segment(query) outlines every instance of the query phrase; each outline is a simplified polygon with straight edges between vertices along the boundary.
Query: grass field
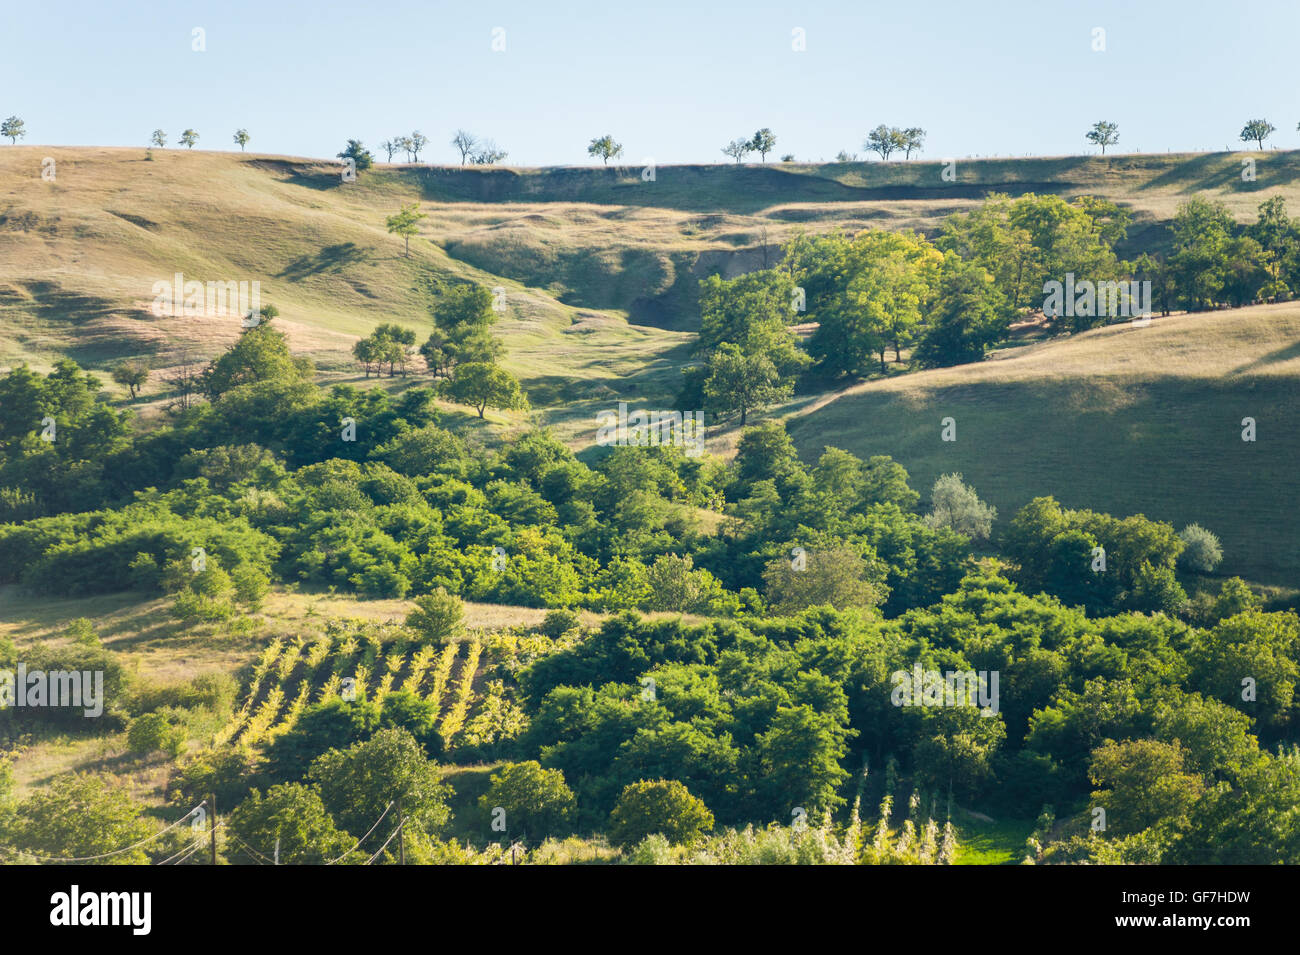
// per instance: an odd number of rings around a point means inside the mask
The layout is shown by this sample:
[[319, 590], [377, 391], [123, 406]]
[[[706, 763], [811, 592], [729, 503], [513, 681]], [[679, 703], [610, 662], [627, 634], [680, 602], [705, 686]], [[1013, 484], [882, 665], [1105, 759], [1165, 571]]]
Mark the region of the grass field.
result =
[[[859, 384], [793, 409], [788, 422], [791, 433], [805, 458], [817, 456], [825, 445], [842, 447], [861, 456], [886, 453], [904, 463], [923, 492], [940, 473], [959, 472], [998, 508], [1001, 521], [1034, 496], [1051, 494], [1068, 506], [1126, 514], [1139, 512], [1181, 527], [1194, 521], [1212, 529], [1224, 542], [1223, 570], [1267, 583], [1294, 586], [1300, 578], [1300, 551], [1295, 545], [1294, 503], [1300, 491], [1300, 446], [1293, 424], [1300, 409], [1300, 305], [1288, 304], [1154, 319], [1148, 327], [1120, 325], [1006, 351], [981, 364], [922, 372]], [[1243, 442], [1241, 421], [1256, 418], [1257, 441]], [[941, 441], [941, 419], [955, 419], [956, 441]]]

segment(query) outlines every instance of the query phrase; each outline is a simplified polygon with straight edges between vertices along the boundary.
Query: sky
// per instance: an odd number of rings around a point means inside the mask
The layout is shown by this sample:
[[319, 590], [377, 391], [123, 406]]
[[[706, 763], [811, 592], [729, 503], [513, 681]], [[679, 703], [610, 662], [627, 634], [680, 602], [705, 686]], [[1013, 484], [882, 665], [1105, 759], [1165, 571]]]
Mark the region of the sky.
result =
[[200, 132], [199, 149], [236, 150], [234, 130], [247, 128], [252, 152], [331, 158], [353, 137], [375, 150], [380, 141], [419, 130], [431, 140], [422, 162], [459, 162], [449, 140], [459, 127], [495, 141], [515, 166], [587, 164], [590, 139], [608, 133], [625, 146], [625, 162], [666, 164], [727, 161], [720, 147], [763, 126], [777, 134], [776, 153], [806, 161], [830, 160], [841, 150], [863, 155], [866, 132], [879, 124], [927, 129], [923, 158], [1084, 154], [1093, 150], [1083, 135], [1099, 119], [1119, 123], [1120, 142], [1111, 152], [1213, 151], [1244, 147], [1237, 138], [1246, 120], [1265, 117], [1279, 129], [1269, 145], [1300, 148], [1300, 105], [1295, 74], [1299, 0], [1221, 3], [1196, 0], [912, 0], [805, 3], [758, 0], [534, 0], [523, 2], [224, 0], [61, 0], [57, 3], [0, 0], [0, 115], [24, 118], [28, 144], [144, 146], [157, 127], [174, 143], [185, 127]]

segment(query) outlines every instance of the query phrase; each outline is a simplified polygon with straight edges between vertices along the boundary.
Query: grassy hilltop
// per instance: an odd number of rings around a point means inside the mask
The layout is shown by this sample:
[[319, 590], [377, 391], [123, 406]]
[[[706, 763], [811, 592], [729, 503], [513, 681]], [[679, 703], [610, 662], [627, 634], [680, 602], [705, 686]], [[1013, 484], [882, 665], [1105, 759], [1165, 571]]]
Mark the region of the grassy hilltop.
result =
[[[313, 357], [326, 380], [359, 380], [350, 345], [380, 322], [395, 321], [425, 334], [438, 289], [463, 280], [507, 288], [508, 307], [496, 329], [506, 345], [505, 363], [530, 392], [536, 421], [552, 425], [575, 446], [592, 443], [594, 413], [618, 400], [668, 406], [691, 350], [696, 283], [714, 270], [730, 275], [775, 262], [781, 242], [796, 232], [877, 227], [935, 230], [939, 221], [996, 191], [1102, 195], [1134, 211], [1131, 245], [1156, 246], [1179, 201], [1200, 190], [1223, 200], [1242, 222], [1271, 194], [1300, 205], [1300, 152], [1257, 153], [1257, 181], [1242, 182], [1239, 154], [1147, 155], [958, 161], [956, 182], [944, 181], [942, 162], [663, 166], [647, 182], [640, 166], [527, 169], [379, 165], [346, 186], [328, 161], [194, 151], [93, 148], [5, 147], [0, 159], [0, 369], [26, 361], [42, 369], [64, 355], [99, 371], [126, 358], [145, 358], [157, 369], [216, 354], [240, 334], [232, 317], [160, 318], [150, 312], [152, 284], [179, 271], [198, 281], [258, 280], [295, 349]], [[1300, 306], [1286, 305], [1157, 320], [1148, 328], [1117, 327], [1003, 352], [994, 361], [859, 385], [836, 393], [800, 397], [782, 410], [803, 453], [814, 456], [826, 445], [898, 457], [924, 487], [940, 472], [959, 470], [1008, 517], [1031, 496], [1050, 493], [1067, 503], [1211, 526], [1225, 541], [1225, 570], [1270, 583], [1293, 583], [1300, 565], [1285, 509], [1296, 491], [1296, 456], [1286, 421], [1295, 404]], [[418, 200], [427, 216], [408, 259], [383, 222], [402, 204]], [[1240, 419], [1250, 415], [1261, 423], [1258, 443], [1240, 442]], [[939, 442], [939, 418], [957, 418], [958, 442]], [[734, 445], [734, 433], [720, 428], [711, 445], [724, 452]], [[497, 413], [495, 424], [522, 428], [523, 415]], [[54, 183], [39, 176], [46, 155], [57, 163]], [[157, 374], [140, 402], [146, 412], [159, 389]]]

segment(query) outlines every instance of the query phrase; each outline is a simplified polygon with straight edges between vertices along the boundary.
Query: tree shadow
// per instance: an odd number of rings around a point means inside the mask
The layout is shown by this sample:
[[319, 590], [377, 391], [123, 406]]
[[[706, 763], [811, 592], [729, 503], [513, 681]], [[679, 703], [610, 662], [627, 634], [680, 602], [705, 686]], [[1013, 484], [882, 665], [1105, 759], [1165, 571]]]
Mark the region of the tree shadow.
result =
[[1271, 365], [1288, 361], [1300, 356], [1300, 341], [1259, 357], [1252, 361], [1238, 367], [1227, 373], [1230, 376], [1241, 375], [1256, 371]]
[[328, 272], [339, 273], [347, 267], [374, 261], [369, 252], [351, 241], [324, 247], [312, 254], [301, 256], [290, 263], [276, 276], [294, 282], [300, 281], [309, 276]]

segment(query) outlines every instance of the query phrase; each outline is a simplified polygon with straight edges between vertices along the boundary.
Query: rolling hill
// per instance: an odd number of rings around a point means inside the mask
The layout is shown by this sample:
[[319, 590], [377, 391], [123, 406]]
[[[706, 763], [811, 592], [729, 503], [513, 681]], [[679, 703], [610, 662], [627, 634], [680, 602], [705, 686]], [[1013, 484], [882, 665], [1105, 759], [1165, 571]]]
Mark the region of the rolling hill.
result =
[[[472, 281], [506, 289], [506, 311], [497, 327], [507, 349], [506, 363], [529, 389], [536, 421], [553, 426], [576, 447], [592, 443], [596, 411], [620, 400], [671, 406], [680, 370], [690, 357], [696, 281], [715, 270], [730, 275], [772, 263], [783, 240], [796, 232], [876, 227], [935, 230], [943, 216], [972, 207], [990, 192], [1103, 195], [1134, 211], [1131, 247], [1158, 245], [1179, 202], [1197, 191], [1222, 199], [1243, 222], [1265, 197], [1279, 193], [1300, 209], [1300, 152], [1256, 153], [1256, 181], [1241, 180], [1243, 153], [959, 160], [955, 182], [943, 178], [943, 162], [662, 166], [649, 179], [640, 167], [520, 169], [378, 165], [347, 185], [329, 161], [224, 153], [29, 146], [0, 148], [0, 370], [25, 361], [44, 369], [64, 355], [100, 371], [125, 358], [146, 359], [158, 370], [218, 353], [239, 334], [238, 316], [161, 317], [150, 312], [153, 285], [178, 273], [200, 281], [259, 281], [294, 349], [312, 356], [326, 381], [364, 382], [348, 354], [352, 343], [380, 322], [395, 321], [426, 333], [429, 306], [448, 283]], [[923, 488], [940, 472], [959, 471], [1007, 517], [1032, 496], [1051, 493], [1068, 505], [1205, 524], [1225, 541], [1225, 569], [1267, 583], [1294, 584], [1300, 564], [1288, 509], [1298, 487], [1293, 421], [1300, 364], [1300, 305], [1155, 319], [1146, 329], [1121, 326], [1008, 350], [983, 364], [893, 378], [798, 398], [781, 410], [802, 453], [815, 457], [826, 444], [900, 459]], [[427, 216], [407, 258], [384, 218], [414, 200]], [[735, 430], [718, 428], [710, 446], [724, 453], [735, 444]], [[1240, 421], [1250, 415], [1259, 421], [1259, 441], [1242, 443]], [[956, 418], [958, 441], [939, 441], [939, 419]], [[157, 377], [138, 403], [146, 414], [158, 397]], [[495, 424], [521, 428], [523, 416], [497, 414]], [[40, 176], [45, 157], [55, 160], [53, 182]]]

